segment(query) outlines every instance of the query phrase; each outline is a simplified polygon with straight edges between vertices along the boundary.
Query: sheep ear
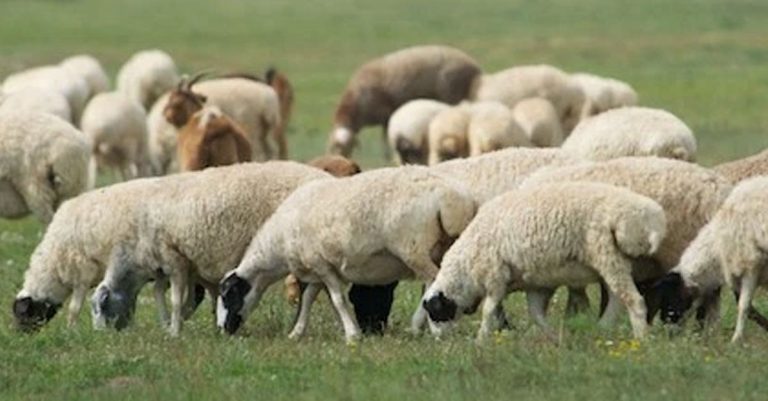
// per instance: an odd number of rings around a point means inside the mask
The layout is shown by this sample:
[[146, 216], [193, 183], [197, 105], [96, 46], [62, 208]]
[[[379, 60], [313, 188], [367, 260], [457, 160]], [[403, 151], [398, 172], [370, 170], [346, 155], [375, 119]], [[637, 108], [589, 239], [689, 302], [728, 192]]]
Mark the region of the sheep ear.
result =
[[13, 311], [15, 316], [27, 316], [32, 305], [32, 301], [31, 297], [23, 297], [25, 298], [15, 299], [13, 306]]
[[229, 310], [239, 311], [243, 306], [245, 297], [251, 289], [251, 285], [244, 279], [234, 274], [225, 279], [221, 284], [220, 293], [221, 291], [221, 298], [225, 307]]

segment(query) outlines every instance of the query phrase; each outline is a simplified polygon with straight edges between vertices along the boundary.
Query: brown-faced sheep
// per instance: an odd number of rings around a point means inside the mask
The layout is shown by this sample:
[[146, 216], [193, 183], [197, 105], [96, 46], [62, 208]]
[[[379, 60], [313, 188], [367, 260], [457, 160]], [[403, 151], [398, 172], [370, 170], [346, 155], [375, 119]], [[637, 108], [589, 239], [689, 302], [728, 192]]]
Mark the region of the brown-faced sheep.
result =
[[460, 50], [445, 46], [416, 46], [393, 52], [368, 62], [359, 68], [350, 79], [342, 95], [334, 115], [334, 128], [329, 139], [329, 151], [349, 156], [356, 144], [355, 137], [360, 130], [367, 126], [379, 125], [383, 127], [386, 140], [386, 126], [390, 116], [400, 106], [410, 100], [420, 98], [436, 99], [453, 105], [469, 97], [475, 82], [481, 73], [481, 69], [475, 60]]

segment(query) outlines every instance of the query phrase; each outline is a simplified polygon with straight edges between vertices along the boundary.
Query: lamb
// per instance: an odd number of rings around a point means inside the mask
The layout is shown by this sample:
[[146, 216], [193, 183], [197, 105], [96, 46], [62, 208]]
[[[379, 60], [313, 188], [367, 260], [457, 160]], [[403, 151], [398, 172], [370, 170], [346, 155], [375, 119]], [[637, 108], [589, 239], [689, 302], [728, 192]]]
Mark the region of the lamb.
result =
[[523, 290], [527, 293], [529, 313], [538, 325], [551, 332], [545, 320], [546, 309], [555, 289], [561, 285], [585, 284], [602, 279], [610, 289], [609, 308], [601, 323], [611, 324], [620, 302], [628, 309], [635, 337], [643, 338], [647, 330], [645, 302], [632, 281], [632, 259], [655, 254], [666, 233], [666, 219], [662, 207], [651, 199], [622, 188], [597, 183], [576, 182], [545, 185], [508, 192], [482, 206], [476, 217], [445, 255], [437, 277], [424, 294], [423, 304], [431, 320], [438, 322], [454, 320], [458, 313], [471, 312], [482, 300], [482, 322], [477, 338], [484, 341], [496, 328], [498, 307], [510, 291]]
[[261, 161], [273, 158], [274, 154], [267, 139], [272, 137], [277, 146], [277, 158], [287, 158], [287, 146], [282, 129], [279, 100], [274, 89], [264, 83], [244, 78], [229, 78], [212, 80], [196, 83], [204, 74], [199, 74], [189, 80], [182, 80], [170, 95], [163, 112], [164, 118], [178, 129], [187, 123], [192, 114], [202, 108], [206, 104], [219, 107], [224, 113], [242, 127], [251, 143], [253, 159]]
[[714, 167], [714, 170], [730, 181], [734, 185], [748, 178], [760, 175], [768, 175], [768, 150], [763, 151], [748, 157], [720, 164]]
[[424, 167], [405, 166], [397, 168], [380, 169], [350, 177], [309, 183], [288, 197], [253, 239], [237, 268], [226, 274], [220, 285], [221, 295], [217, 302], [217, 325], [230, 334], [237, 330], [269, 285], [291, 273], [309, 285], [303, 295], [299, 316], [290, 337], [297, 338], [304, 334], [312, 301], [324, 284], [328, 290], [333, 304], [341, 319], [347, 341], [354, 341], [361, 331], [350, 313], [349, 302], [343, 291], [344, 282], [371, 285], [387, 284], [400, 279], [414, 277], [429, 281], [435, 277], [444, 241], [457, 237], [475, 214], [475, 203], [460, 185], [440, 178]]
[[220, 166], [251, 161], [252, 150], [249, 142], [241, 128], [217, 107], [213, 106], [205, 106], [193, 115], [186, 124], [180, 130], [178, 136], [178, 158], [181, 171], [201, 170], [210, 167]]
[[107, 92], [96, 95], [89, 103], [83, 115], [81, 124], [83, 132], [91, 138], [93, 145], [93, 154], [99, 166], [103, 168], [118, 168], [123, 180], [149, 175], [151, 171], [151, 165], [147, 148], [147, 136], [146, 115], [142, 106], [121, 92]]
[[189, 282], [198, 282], [209, 290], [215, 299], [218, 289], [217, 284], [224, 274], [241, 259], [250, 241], [265, 221], [291, 192], [309, 181], [332, 177], [318, 169], [292, 162], [268, 162], [239, 164], [158, 178], [163, 187], [143, 201], [141, 208], [136, 211], [136, 237], [124, 246], [125, 251], [122, 258], [112, 260], [103, 281], [98, 286], [92, 298], [94, 317], [110, 325], [129, 318], [139, 290], [144, 282], [158, 275], [169, 278], [171, 289], [171, 309], [170, 334], [178, 337], [182, 327], [183, 309], [189, 297]]
[[59, 65], [66, 70], [75, 75], [79, 76], [85, 80], [88, 86], [89, 92], [89, 99], [100, 93], [107, 92], [110, 85], [108, 76], [102, 66], [97, 59], [89, 55], [83, 54], [69, 57], [63, 60]]
[[90, 191], [63, 203], [31, 257], [29, 267], [25, 274], [24, 283], [15, 300], [13, 309], [17, 324], [22, 328], [29, 330], [39, 328], [53, 317], [66, 299], [71, 296], [68, 311], [67, 320], [70, 326], [74, 325], [88, 290], [101, 280], [107, 265], [113, 259], [120, 259], [124, 252], [120, 245], [135, 232], [134, 211], [144, 199], [163, 187], [157, 179], [140, 179]]
[[557, 147], [562, 144], [564, 137], [557, 112], [549, 101], [545, 99], [535, 97], [522, 100], [517, 103], [512, 110], [514, 119], [533, 144], [538, 147]]
[[582, 89], [590, 103], [590, 107], [585, 116], [592, 116], [602, 113], [611, 109], [632, 106], [636, 106], [638, 102], [638, 96], [636, 92], [629, 84], [615, 79], [603, 77], [586, 73], [575, 73], [570, 76]]
[[29, 89], [53, 91], [60, 93], [67, 99], [71, 113], [72, 123], [78, 125], [89, 96], [89, 90], [87, 82], [78, 75], [73, 74], [64, 68], [59, 66], [43, 66], [22, 71], [7, 77], [4, 81], [0, 92], [6, 95]]
[[[668, 233], [655, 255], [647, 261], [651, 265], [636, 269], [635, 281], [653, 283], [677, 265], [683, 252], [704, 225], [711, 220], [724, 201], [731, 189], [731, 185], [727, 181], [711, 170], [693, 164], [670, 159], [647, 157], [628, 157], [597, 163], [587, 163], [554, 169], [544, 169], [532, 175], [522, 184], [522, 188], [545, 184], [578, 181], [590, 181], [620, 186], [652, 199], [660, 204], [666, 213], [669, 224]], [[649, 305], [649, 319], [654, 315], [659, 305]]]
[[428, 165], [432, 166], [441, 162], [457, 158], [466, 158], [469, 154], [469, 147], [467, 133], [471, 116], [470, 107], [466, 103], [446, 109], [440, 112], [435, 116], [429, 124], [428, 133], [428, 146], [429, 152], [428, 161]]
[[693, 162], [696, 157], [696, 140], [690, 128], [676, 116], [664, 110], [639, 107], [627, 107], [608, 111], [588, 119], [579, 124], [562, 145], [563, 149], [588, 159], [601, 160], [627, 156], [657, 156]]
[[520, 101], [528, 98], [539, 97], [550, 101], [556, 110], [560, 120], [563, 131], [567, 136], [581, 119], [589, 105], [583, 90], [564, 72], [552, 66], [546, 65], [529, 65], [515, 67], [482, 76], [473, 99], [477, 101], [500, 101], [512, 109]]
[[467, 130], [467, 134], [470, 156], [475, 156], [508, 147], [529, 147], [533, 145], [521, 127], [515, 120], [511, 111], [504, 105], [498, 102], [477, 102], [470, 105], [470, 118]]
[[71, 109], [66, 97], [57, 91], [51, 90], [30, 88], [23, 89], [8, 95], [0, 95], [0, 111], [5, 110], [13, 112], [21, 110], [34, 112], [37, 111], [52, 114], [70, 123], [73, 121]]
[[90, 154], [91, 144], [87, 137], [62, 119], [47, 113], [24, 111], [19, 110], [14, 112], [0, 111], [0, 216], [7, 218], [18, 218], [31, 213], [44, 224], [49, 223], [55, 212], [64, 201], [92, 187], [94, 174], [90, 167]]
[[147, 109], [161, 96], [176, 85], [180, 79], [176, 65], [171, 56], [159, 49], [141, 51], [134, 54], [120, 69], [117, 76], [117, 91], [121, 92]]
[[417, 164], [426, 165], [428, 156], [428, 135], [429, 125], [433, 118], [439, 113], [450, 108], [448, 104], [439, 101], [428, 99], [416, 99], [405, 103], [396, 110], [389, 119], [387, 136], [391, 150], [395, 150], [395, 163], [399, 165], [408, 164]]
[[445, 46], [415, 46], [387, 54], [364, 64], [353, 74], [342, 94], [334, 116], [334, 127], [329, 139], [329, 151], [346, 156], [350, 155], [356, 143], [355, 136], [365, 126], [380, 125], [384, 127], [384, 135], [387, 134], [387, 123], [392, 113], [407, 101], [420, 98], [434, 99], [450, 104], [455, 104], [469, 97], [475, 83], [481, 73], [481, 69], [475, 60], [460, 50]]

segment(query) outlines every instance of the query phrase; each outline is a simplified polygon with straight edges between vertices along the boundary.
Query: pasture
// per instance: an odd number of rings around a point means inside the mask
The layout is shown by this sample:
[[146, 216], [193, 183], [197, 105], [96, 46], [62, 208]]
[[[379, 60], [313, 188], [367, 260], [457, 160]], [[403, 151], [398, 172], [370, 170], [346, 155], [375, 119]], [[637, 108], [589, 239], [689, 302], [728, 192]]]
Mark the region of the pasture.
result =
[[[185, 73], [206, 69], [262, 73], [271, 64], [286, 72], [296, 88], [296, 105], [288, 136], [290, 158], [304, 161], [323, 152], [337, 98], [353, 69], [370, 58], [412, 44], [443, 43], [464, 49], [490, 72], [516, 64], [550, 63], [569, 71], [586, 71], [624, 79], [637, 89], [642, 104], [670, 110], [689, 124], [698, 138], [700, 164], [709, 165], [754, 153], [768, 146], [768, 120], [764, 118], [768, 97], [768, 3], [760, 0], [610, 1], [397, 0], [381, 1], [326, 0], [322, 2], [221, 0], [41, 1], [5, 0], [0, 3], [0, 77], [24, 67], [55, 62], [71, 54], [90, 53], [100, 59], [112, 77], [123, 62], [136, 50], [158, 47], [170, 53]], [[612, 330], [600, 330], [595, 324], [596, 293], [592, 293], [593, 312], [567, 320], [562, 317], [565, 293], [558, 293], [549, 319], [560, 331], [560, 342], [554, 345], [528, 319], [523, 295], [513, 293], [506, 302], [515, 329], [501, 334], [490, 344], [478, 348], [473, 341], [478, 317], [464, 318], [454, 334], [439, 341], [404, 332], [421, 291], [416, 283], [404, 283], [398, 288], [389, 332], [382, 338], [367, 338], [355, 346], [346, 346], [335, 314], [322, 295], [306, 337], [298, 343], [287, 339], [294, 312], [274, 286], [235, 338], [216, 334], [207, 299], [177, 339], [169, 338], [158, 323], [149, 290], [141, 297], [136, 324], [122, 333], [92, 331], [86, 307], [76, 328], [67, 329], [63, 312], [35, 336], [13, 331], [10, 307], [31, 254], [41, 236], [41, 225], [32, 218], [0, 223], [0, 399], [256, 399], [287, 400], [336, 399], [429, 400], [488, 399], [577, 400], [585, 399], [764, 400], [768, 392], [764, 364], [768, 357], [768, 335], [750, 322], [744, 345], [728, 345], [734, 321], [734, 301], [725, 296], [722, 326], [709, 337], [688, 332], [674, 336], [655, 324], [649, 340], [633, 342], [626, 317]], [[362, 145], [353, 155], [366, 169], [386, 164], [378, 128], [361, 133]], [[768, 312], [768, 302], [758, 294], [756, 308]]]

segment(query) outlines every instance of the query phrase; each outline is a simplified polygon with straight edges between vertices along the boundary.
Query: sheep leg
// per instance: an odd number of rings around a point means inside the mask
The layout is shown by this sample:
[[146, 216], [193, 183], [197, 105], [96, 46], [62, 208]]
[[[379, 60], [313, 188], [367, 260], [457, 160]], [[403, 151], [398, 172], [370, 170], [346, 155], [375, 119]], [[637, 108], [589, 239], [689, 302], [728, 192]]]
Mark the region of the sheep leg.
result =
[[498, 331], [502, 328], [498, 316], [498, 311], [506, 293], [503, 291], [491, 291], [485, 298], [482, 308], [482, 320], [480, 328], [477, 335], [477, 341], [482, 342], [488, 339], [492, 333]]
[[171, 304], [172, 308], [171, 315], [171, 323], [169, 331], [171, 336], [178, 337], [180, 333], [183, 322], [183, 309], [187, 295], [188, 285], [187, 283], [189, 279], [187, 272], [184, 269], [174, 270], [170, 277], [171, 289]]
[[168, 281], [166, 277], [158, 277], [155, 281], [153, 289], [153, 292], [158, 311], [159, 319], [163, 326], [167, 326], [170, 322], [170, 315], [169, 315], [166, 301], [165, 294], [168, 288]]
[[[613, 298], [617, 297], [624, 305], [628, 311], [631, 324], [633, 328], [634, 337], [638, 339], [643, 338], [646, 334], [648, 329], [647, 316], [647, 311], [644, 299], [640, 294], [629, 273], [623, 274], [614, 270], [612, 274], [604, 276], [605, 283]], [[609, 297], [609, 307], [611, 302]]]
[[739, 343], [743, 338], [744, 328], [748, 312], [751, 306], [752, 301], [757, 284], [757, 275], [754, 269], [747, 271], [741, 279], [740, 292], [738, 302], [737, 322], [734, 334], [731, 340], [732, 343]]
[[322, 279], [329, 293], [332, 302], [341, 320], [345, 334], [346, 339], [348, 343], [354, 342], [361, 336], [361, 332], [352, 313], [352, 308], [345, 291], [343, 283], [333, 273], [323, 274]]
[[[752, 306], [750, 306], [747, 317], [751, 320], [758, 324], [759, 326], [765, 330], [768, 330], [768, 319], [764, 316]], [[737, 302], [739, 298], [739, 289], [734, 290], [734, 295]]]
[[295, 340], [303, 336], [309, 321], [309, 316], [311, 308], [317, 296], [323, 287], [323, 285], [319, 283], [309, 283], [301, 295], [301, 303], [299, 309], [299, 313], [294, 326], [288, 337]]
[[81, 309], [88, 290], [86, 287], [79, 286], [74, 288], [68, 307], [68, 314], [67, 319], [68, 327], [73, 328], [77, 323], [77, 318]]
[[598, 324], [600, 327], [607, 328], [613, 325], [622, 308], [621, 302], [615, 294], [605, 288], [605, 286], [601, 285], [601, 292], [606, 292], [601, 298], [601, 303], [606, 304], [602, 309], [602, 313]]
[[590, 308], [590, 303], [589, 298], [586, 292], [586, 287], [568, 287], [568, 295], [565, 316], [572, 316], [583, 313]]
[[531, 318], [549, 337], [554, 337], [554, 331], [549, 325], [546, 320], [547, 311], [551, 298], [554, 293], [554, 289], [544, 288], [539, 288], [526, 291], [528, 308], [528, 311]]

